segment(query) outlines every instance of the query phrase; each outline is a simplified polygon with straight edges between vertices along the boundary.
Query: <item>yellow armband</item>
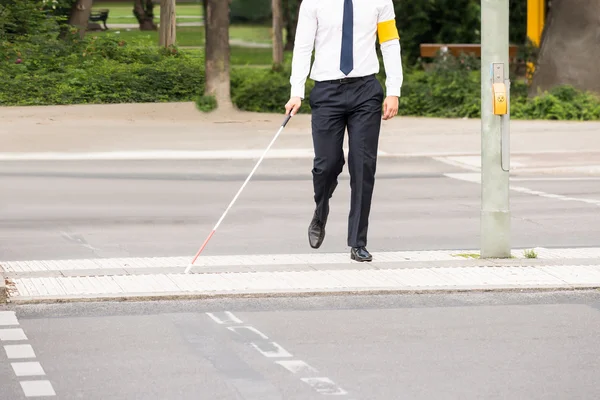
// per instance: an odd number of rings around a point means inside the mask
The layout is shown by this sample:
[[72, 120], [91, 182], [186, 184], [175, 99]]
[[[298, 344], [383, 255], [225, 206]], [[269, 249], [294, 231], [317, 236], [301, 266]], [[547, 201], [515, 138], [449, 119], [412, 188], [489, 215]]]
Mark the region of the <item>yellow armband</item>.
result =
[[380, 44], [393, 39], [399, 39], [399, 36], [395, 21], [394, 19], [385, 21], [378, 23], [377, 28], [378, 36]]

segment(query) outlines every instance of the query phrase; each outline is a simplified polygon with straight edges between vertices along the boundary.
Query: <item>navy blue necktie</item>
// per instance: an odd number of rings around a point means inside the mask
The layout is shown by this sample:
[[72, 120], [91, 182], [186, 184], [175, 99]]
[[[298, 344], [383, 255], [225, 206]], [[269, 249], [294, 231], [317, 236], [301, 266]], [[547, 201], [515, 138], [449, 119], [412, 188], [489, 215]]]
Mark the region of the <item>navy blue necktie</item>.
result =
[[340, 63], [340, 69], [347, 76], [353, 69], [353, 7], [352, 0], [344, 0], [343, 26], [342, 27], [342, 45]]

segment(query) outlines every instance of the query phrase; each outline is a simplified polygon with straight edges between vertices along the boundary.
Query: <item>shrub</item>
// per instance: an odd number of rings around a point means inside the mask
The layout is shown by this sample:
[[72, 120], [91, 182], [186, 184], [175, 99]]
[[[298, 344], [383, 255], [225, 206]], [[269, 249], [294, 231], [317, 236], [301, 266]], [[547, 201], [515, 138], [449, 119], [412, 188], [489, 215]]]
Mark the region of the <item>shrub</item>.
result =
[[4, 83], [0, 89], [0, 105], [41, 105], [62, 104], [190, 101], [204, 92], [204, 62], [202, 57], [193, 57], [174, 48], [166, 49], [127, 43], [110, 36], [101, 39], [90, 35], [83, 40], [73, 38], [38, 41], [36, 37], [27, 42], [5, 43], [0, 46], [0, 72]]
[[[406, 73], [399, 105], [399, 115], [454, 118], [479, 118], [481, 103], [481, 74], [477, 60], [466, 57], [438, 59], [429, 71], [412, 70]], [[555, 119], [578, 120], [600, 120], [600, 98], [590, 93], [585, 93], [570, 87], [559, 87], [530, 99], [527, 95], [527, 85], [520, 81], [512, 81], [511, 86], [511, 119]], [[241, 68], [232, 70], [232, 99], [235, 105], [242, 110], [260, 112], [283, 112], [283, 107], [289, 98], [289, 67], [285, 67], [283, 71], [279, 72], [267, 69]], [[308, 78], [306, 85], [306, 99], [302, 102], [301, 113], [310, 113], [308, 97], [314, 83]], [[377, 77], [381, 83], [386, 83], [383, 69]]]

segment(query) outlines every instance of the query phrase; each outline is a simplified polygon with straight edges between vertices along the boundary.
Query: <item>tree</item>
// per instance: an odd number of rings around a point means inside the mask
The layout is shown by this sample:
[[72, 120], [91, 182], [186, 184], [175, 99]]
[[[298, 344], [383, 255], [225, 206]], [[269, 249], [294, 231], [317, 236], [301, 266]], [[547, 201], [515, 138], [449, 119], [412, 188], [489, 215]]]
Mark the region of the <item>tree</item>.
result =
[[137, 20], [140, 26], [139, 30], [144, 31], [157, 30], [157, 27], [153, 20], [154, 16], [153, 9], [153, 0], [134, 0], [134, 6], [133, 13]]
[[286, 41], [284, 51], [293, 51], [294, 47], [295, 38], [300, 4], [301, 4], [302, 0], [283, 0], [284, 18], [284, 23], [286, 30]]
[[160, 17], [159, 44], [159, 46], [166, 47], [171, 46], [175, 44], [176, 36], [176, 15], [175, 0], [161, 0]]
[[230, 92], [230, 57], [229, 34], [229, 5], [231, 0], [205, 0], [205, 96], [215, 96], [218, 108], [227, 110], [233, 108]]
[[581, 90], [587, 90], [594, 91], [600, 94], [600, 51], [598, 51], [598, 38], [600, 38], [600, 0], [553, 0], [548, 14], [539, 52], [538, 59], [529, 95], [535, 96], [539, 90], [544, 91], [560, 85], [571, 85]]
[[88, 26], [88, 22], [91, 12], [93, 0], [76, 0], [71, 9], [68, 22], [71, 25], [77, 28], [79, 33], [79, 37], [83, 38]]
[[272, 17], [273, 39], [273, 63], [276, 68], [280, 68], [283, 63], [283, 36], [282, 27], [283, 23], [282, 12], [282, 4], [281, 0], [272, 0]]

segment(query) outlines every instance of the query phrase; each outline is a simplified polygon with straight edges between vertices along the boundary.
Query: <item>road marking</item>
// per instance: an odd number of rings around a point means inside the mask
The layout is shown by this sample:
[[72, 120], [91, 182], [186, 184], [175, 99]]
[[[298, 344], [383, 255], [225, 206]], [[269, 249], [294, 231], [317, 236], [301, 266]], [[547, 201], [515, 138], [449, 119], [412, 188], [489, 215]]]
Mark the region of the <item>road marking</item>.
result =
[[241, 323], [243, 322], [232, 313], [228, 311], [225, 312], [223, 314], [228, 318], [224, 319], [219, 318], [212, 313], [205, 313], [218, 324], [237, 323]]
[[34, 351], [31, 345], [27, 344], [21, 345], [5, 345], [4, 348], [8, 358], [11, 359], [18, 359], [35, 358], [36, 356]]
[[[46, 380], [34, 380], [32, 381], [24, 380], [19, 382], [26, 397], [38, 397], [57, 396], [50, 381]], [[25, 362], [11, 362], [12, 369], [17, 377], [45, 376], [45, 372], [40, 363], [36, 361], [29, 361]], [[17, 345], [3, 345], [8, 359], [31, 359], [36, 357], [33, 347], [29, 344], [21, 344]], [[29, 340], [22, 328], [10, 328], [6, 329], [2, 328], [0, 331], [0, 341], [8, 341]], [[19, 325], [15, 312], [0, 312], [0, 325], [6, 326], [11, 325]]]
[[14, 341], [27, 340], [27, 338], [23, 330], [19, 328], [15, 328], [11, 329], [0, 329], [0, 341]]
[[237, 327], [228, 327], [227, 329], [231, 330], [233, 332], [238, 333], [237, 331], [241, 329], [249, 330], [250, 331], [256, 334], [262, 338], [264, 339], [268, 339], [268, 337], [261, 332], [255, 328], [251, 326], [243, 326]]
[[[592, 199], [579, 198], [555, 194], [534, 190], [519, 186], [510, 185], [510, 190], [531, 195], [563, 201], [578, 202], [600, 206], [600, 200]], [[480, 184], [481, 182], [481, 175], [477, 173], [446, 173], [445, 176], [449, 178]]]
[[280, 365], [292, 373], [296, 374], [301, 373], [307, 373], [318, 372], [317, 370], [305, 362], [301, 360], [280, 360], [275, 363]]
[[45, 375], [45, 372], [39, 362], [12, 362], [11, 365], [16, 376], [20, 377], [23, 376], [38, 376]]
[[40, 397], [57, 396], [50, 382], [46, 380], [37, 380], [35, 381], [21, 381], [20, 383], [26, 397]]
[[[189, 257], [182, 256], [176, 257], [95, 258], [89, 259], [47, 260], [0, 261], [5, 272], [13, 273], [26, 272], [24, 273], [63, 271], [85, 271], [109, 269], [113, 271], [117, 269], [133, 270], [159, 268], [179, 268], [183, 271], [189, 264]], [[290, 265], [310, 267], [317, 265], [360, 265], [355, 261], [351, 260], [348, 253], [293, 253], [291, 254], [262, 254], [205, 256], [198, 259], [193, 267], [195, 271], [202, 272], [202, 267], [253, 266], [283, 266]], [[456, 254], [467, 253], [474, 253], [473, 249], [457, 249], [453, 250], [432, 250], [390, 251], [374, 252], [375, 258], [372, 265], [396, 263], [463, 260]], [[587, 248], [538, 248], [538, 259], [555, 258], [571, 258], [574, 253], [576, 258], [600, 258], [600, 247], [589, 247]], [[15, 321], [14, 313], [6, 311], [3, 315], [0, 311], [0, 325], [6, 324], [13, 325]], [[472, 174], [446, 174], [451, 178], [480, 183], [477, 178], [473, 179]], [[512, 255], [519, 259], [523, 259], [522, 249], [515, 248]], [[183, 275], [186, 281], [190, 275]], [[100, 270], [97, 275], [103, 275]]]
[[[329, 378], [320, 376], [310, 376], [299, 378], [313, 388], [316, 392], [326, 395], [344, 395], [348, 393], [339, 387]], [[314, 375], [319, 371], [301, 360], [280, 360], [275, 362], [283, 367], [293, 374]], [[292, 355], [275, 342], [265, 342], [260, 345], [271, 347], [267, 350], [262, 349], [261, 346], [254, 342], [249, 343], [264, 356], [268, 358], [292, 357]], [[231, 326], [226, 329], [238, 334], [237, 330], [241, 329], [245, 329], [258, 334], [264, 339], [269, 338], [253, 327], [251, 326]], [[205, 313], [215, 322], [222, 324], [221, 320], [217, 318], [211, 313]], [[223, 314], [228, 314], [230, 319], [238, 319], [230, 312], [227, 311]]]
[[8, 326], [19, 325], [18, 321], [16, 317], [16, 313], [12, 311], [0, 311], [0, 326]]
[[[277, 358], [292, 357], [292, 354], [291, 354], [278, 344], [274, 342], [270, 342], [259, 345], [253, 342], [249, 344], [257, 350], [263, 355], [268, 358]], [[269, 347], [266, 349], [260, 348], [262, 346]]]
[[[0, 161], [122, 161], [145, 160], [223, 160], [227, 159], [246, 160], [258, 159], [264, 154], [264, 149], [245, 149], [241, 150], [218, 150], [196, 151], [163, 150], [149, 151], [118, 151], [96, 152], [32, 152], [12, 153], [8, 152], [0, 153]], [[310, 148], [294, 149], [272, 149], [265, 155], [265, 159], [314, 159], [314, 150]], [[378, 156], [387, 156], [386, 152], [378, 151]], [[344, 148], [345, 153], [348, 154], [348, 149]]]
[[328, 395], [346, 395], [347, 393], [346, 391], [339, 387], [330, 379], [326, 377], [312, 377], [310, 378], [301, 378], [301, 380], [309, 385], [315, 389], [318, 393]]

